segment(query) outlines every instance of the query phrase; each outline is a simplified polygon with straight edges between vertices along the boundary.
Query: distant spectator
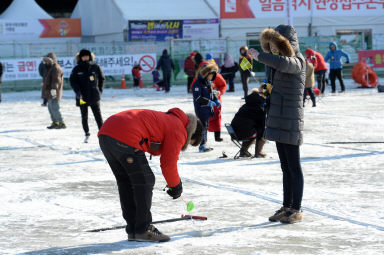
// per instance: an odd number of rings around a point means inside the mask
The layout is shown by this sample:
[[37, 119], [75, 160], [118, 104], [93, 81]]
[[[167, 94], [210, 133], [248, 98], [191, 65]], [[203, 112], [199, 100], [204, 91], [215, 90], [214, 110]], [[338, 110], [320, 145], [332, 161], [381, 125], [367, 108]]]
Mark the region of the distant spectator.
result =
[[314, 73], [316, 77], [318, 84], [318, 89], [322, 92], [320, 93], [324, 93], [326, 85], [326, 75], [328, 68], [326, 63], [322, 54], [313, 50], [309, 48], [305, 50], [306, 57], [311, 64], [312, 62], [314, 69]]
[[61, 129], [66, 128], [66, 126], [61, 115], [59, 101], [61, 100], [63, 89], [63, 72], [60, 66], [57, 62], [56, 54], [52, 53], [48, 53], [46, 57], [42, 58], [47, 68], [47, 71], [44, 77], [43, 94], [43, 98], [48, 98], [48, 108], [51, 118], [52, 124], [46, 128], [50, 129]]
[[134, 82], [133, 86], [134, 88], [138, 88], [140, 86], [140, 82], [142, 82], [142, 77], [140, 72], [142, 69], [140, 65], [136, 63], [135, 63], [134, 67], [132, 69], [133, 82]]
[[76, 106], [80, 107], [83, 129], [85, 133], [85, 138], [84, 142], [87, 143], [90, 136], [88, 122], [88, 106], [90, 106], [97, 124], [99, 130], [103, 124], [103, 121], [100, 108], [101, 95], [104, 87], [105, 77], [100, 66], [94, 62], [95, 56], [89, 50], [83, 49], [76, 55], [77, 66], [73, 68], [70, 78], [70, 84], [76, 95]]
[[310, 97], [312, 102], [312, 107], [316, 107], [316, 99], [313, 91], [314, 81], [314, 69], [312, 64], [307, 61], [306, 62], [306, 71], [305, 86], [303, 100], [303, 106], [305, 106], [305, 104], [306, 98], [308, 93]]
[[205, 60], [212, 64], [216, 64], [215, 60], [214, 59], [212, 54], [211, 53], [207, 53], [206, 56]]
[[195, 76], [195, 66], [194, 57], [196, 56], [196, 52], [194, 51], [185, 59], [184, 64], [184, 71], [187, 76], [187, 93], [190, 93], [190, 88], [193, 80]]
[[345, 57], [346, 59], [346, 63], [349, 63], [349, 58], [348, 54], [341, 50], [337, 50], [337, 44], [334, 42], [330, 42], [329, 47], [330, 51], [326, 54], [325, 60], [327, 63], [329, 59], [330, 61], [330, 75], [329, 75], [331, 82], [332, 89], [332, 93], [336, 93], [336, 86], [335, 82], [337, 77], [339, 81], [341, 89], [340, 93], [343, 93], [345, 90], [345, 86], [343, 81], [342, 72], [342, 68], [341, 57]]
[[158, 64], [156, 68], [157, 70], [161, 69], [163, 74], [163, 79], [165, 88], [165, 92], [169, 92], [170, 91], [171, 71], [175, 69], [174, 64], [168, 53], [167, 49], [165, 49], [164, 48], [163, 53], [159, 60]]
[[[240, 67], [241, 80], [243, 87], [244, 95], [244, 99], [248, 94], [248, 88], [249, 80], [252, 74], [251, 75], [252, 70], [248, 69], [244, 70], [241, 68]], [[240, 56], [239, 61], [240, 65], [244, 58], [245, 58], [249, 61], [251, 65], [253, 65], [253, 61], [252, 57], [248, 54], [248, 47], [246, 46], [242, 46], [240, 49]]]
[[231, 55], [227, 54], [225, 57], [224, 61], [224, 65], [221, 66], [221, 73], [222, 75], [229, 85], [229, 90], [228, 88], [227, 92], [233, 92], [235, 91], [234, 86], [234, 81], [235, 75], [239, 68], [239, 67], [238, 63], [236, 63]]

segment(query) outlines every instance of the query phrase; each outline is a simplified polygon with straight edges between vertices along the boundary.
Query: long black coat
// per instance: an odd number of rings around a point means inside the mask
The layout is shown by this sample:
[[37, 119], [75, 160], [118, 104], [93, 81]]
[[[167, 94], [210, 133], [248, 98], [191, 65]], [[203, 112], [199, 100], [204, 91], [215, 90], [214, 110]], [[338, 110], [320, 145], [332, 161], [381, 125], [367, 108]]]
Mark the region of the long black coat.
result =
[[249, 95], [245, 97], [245, 104], [239, 109], [231, 123], [234, 130], [238, 139], [243, 140], [248, 138], [252, 136], [257, 132], [257, 139], [262, 138], [265, 128], [265, 116], [264, 105], [265, 99], [257, 93], [255, 91]]
[[70, 83], [72, 88], [76, 94], [76, 105], [80, 107], [80, 95], [87, 105], [92, 105], [96, 104], [100, 101], [104, 86], [105, 78], [103, 72], [98, 64], [96, 64], [92, 61], [87, 62], [79, 61], [77, 66], [74, 67], [70, 76]]
[[156, 69], [160, 69], [164, 72], [162, 73], [171, 73], [172, 70], [174, 70], [174, 64], [172, 60], [168, 54], [163, 54], [160, 58]]

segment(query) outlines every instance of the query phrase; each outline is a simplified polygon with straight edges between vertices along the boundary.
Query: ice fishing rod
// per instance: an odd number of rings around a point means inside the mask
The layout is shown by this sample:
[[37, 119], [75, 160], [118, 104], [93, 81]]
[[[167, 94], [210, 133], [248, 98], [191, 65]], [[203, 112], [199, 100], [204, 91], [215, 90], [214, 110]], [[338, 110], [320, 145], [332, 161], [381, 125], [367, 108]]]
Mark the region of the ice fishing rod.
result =
[[[174, 222], [180, 221], [191, 220], [199, 220], [203, 221], [207, 220], [207, 217], [203, 216], [185, 215], [181, 215], [181, 217], [157, 221], [152, 222], [152, 224], [158, 224]], [[122, 226], [116, 226], [112, 227], [95, 229], [91, 230], [87, 230], [86, 232], [100, 232], [112, 230], [122, 229], [126, 227], [126, 225]]]

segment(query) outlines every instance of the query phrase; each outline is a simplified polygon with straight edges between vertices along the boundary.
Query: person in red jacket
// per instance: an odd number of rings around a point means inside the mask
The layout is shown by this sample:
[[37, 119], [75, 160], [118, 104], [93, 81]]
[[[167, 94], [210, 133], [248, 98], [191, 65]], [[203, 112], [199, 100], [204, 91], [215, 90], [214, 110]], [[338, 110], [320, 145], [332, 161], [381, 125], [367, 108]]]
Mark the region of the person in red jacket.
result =
[[117, 182], [123, 216], [127, 224], [126, 229], [128, 240], [160, 242], [169, 241], [169, 236], [162, 234], [151, 224], [152, 216], [150, 211], [152, 200], [152, 192], [155, 181], [155, 177], [148, 163], [145, 152], [155, 155], [161, 155], [160, 160], [162, 172], [168, 187], [167, 193], [174, 199], [179, 198], [182, 192], [182, 183], [178, 173], [177, 164], [180, 151], [186, 150], [189, 144], [196, 147], [200, 144], [204, 131], [204, 127], [194, 114], [185, 114], [180, 108], [173, 108], [165, 112], [142, 109], [134, 109], [121, 112], [111, 116], [105, 121], [98, 134], [100, 147], [112, 170]]
[[190, 88], [195, 75], [195, 66], [194, 57], [196, 56], [197, 52], [193, 51], [185, 60], [184, 65], [184, 71], [187, 76], [188, 76], [187, 85], [187, 93], [190, 93]]
[[315, 51], [309, 48], [308, 47], [305, 51], [306, 57], [309, 63], [313, 65], [315, 71], [314, 72], [316, 76], [318, 84], [318, 89], [322, 92], [320, 93], [324, 93], [325, 89], [326, 81], [326, 73], [328, 68], [324, 59], [324, 58], [321, 53]]
[[134, 84], [133, 83], [134, 88], [138, 88], [140, 86], [140, 82], [142, 82], [141, 79], [142, 77], [140, 72], [142, 69], [140, 65], [139, 64], [135, 64], [133, 68], [132, 69], [132, 73]]
[[216, 105], [214, 108], [214, 116], [209, 119], [209, 124], [208, 131], [210, 132], [214, 132], [216, 142], [220, 142], [224, 140], [221, 137], [221, 116], [222, 96], [226, 91], [227, 85], [225, 80], [221, 74], [217, 73], [215, 78], [212, 82], [212, 89], [221, 103], [218, 108]]

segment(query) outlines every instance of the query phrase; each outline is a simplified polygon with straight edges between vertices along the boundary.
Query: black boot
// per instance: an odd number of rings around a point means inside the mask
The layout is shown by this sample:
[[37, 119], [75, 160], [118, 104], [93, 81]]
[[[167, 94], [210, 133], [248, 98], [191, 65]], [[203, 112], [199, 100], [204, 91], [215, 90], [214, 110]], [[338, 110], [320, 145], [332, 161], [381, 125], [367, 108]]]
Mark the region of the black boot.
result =
[[313, 98], [312, 101], [313, 105], [312, 103], [312, 107], [316, 107], [316, 98]]
[[214, 133], [215, 137], [215, 141], [217, 142], [221, 142], [224, 140], [220, 137], [221, 135], [221, 131], [215, 131]]
[[239, 157], [252, 157], [251, 153], [248, 152], [248, 150], [251, 145], [253, 141], [244, 141], [242, 144], [240, 151], [240, 153]]
[[256, 140], [255, 155], [256, 158], [264, 158], [268, 155], [262, 151], [264, 146], [266, 142], [267, 141], [263, 138]]

